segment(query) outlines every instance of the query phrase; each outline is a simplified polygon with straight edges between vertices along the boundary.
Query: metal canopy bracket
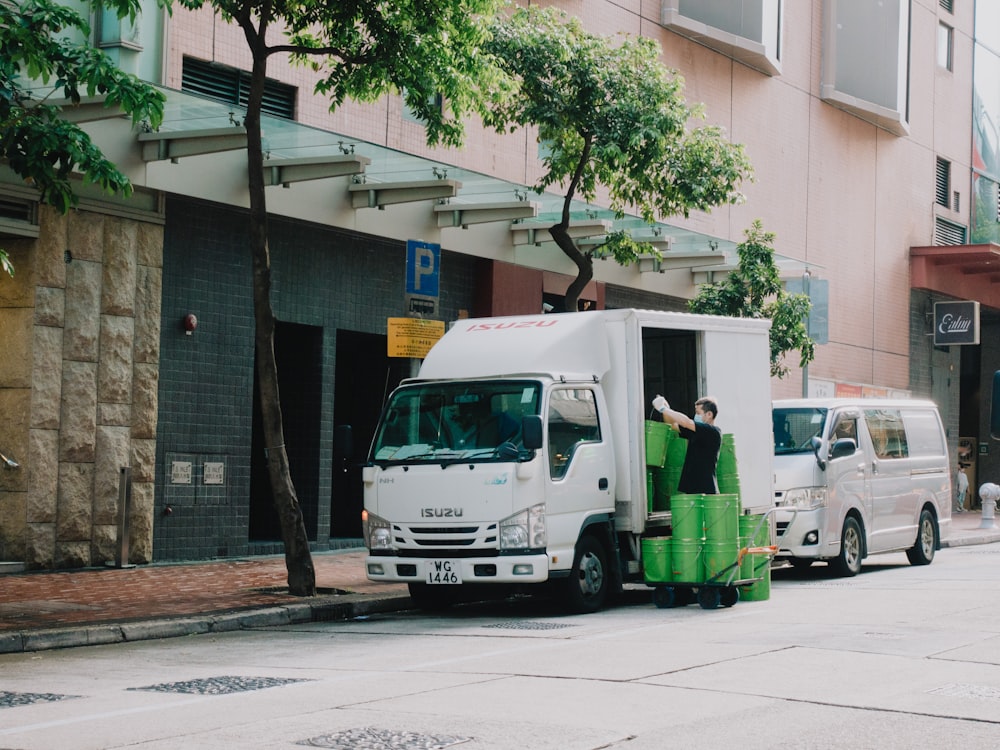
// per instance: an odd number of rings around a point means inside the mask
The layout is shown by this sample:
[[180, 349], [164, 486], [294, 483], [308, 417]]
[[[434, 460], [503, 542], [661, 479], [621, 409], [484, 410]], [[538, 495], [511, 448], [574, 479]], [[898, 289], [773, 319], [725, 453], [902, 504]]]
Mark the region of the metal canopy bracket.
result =
[[228, 127], [226, 128], [208, 129], [184, 132], [165, 132], [139, 133], [138, 138], [142, 146], [142, 160], [148, 162], [169, 159], [173, 162], [182, 157], [244, 149], [247, 145], [247, 135], [244, 127]]
[[362, 183], [349, 185], [353, 208], [382, 208], [387, 205], [455, 197], [462, 183], [452, 179], [433, 179], [433, 180], [387, 183]]
[[457, 227], [467, 228], [467, 225], [532, 218], [538, 215], [539, 203], [515, 200], [511, 201], [474, 204], [441, 204], [433, 207], [437, 217], [438, 228]]
[[372, 163], [370, 158], [354, 154], [341, 155], [341, 154], [327, 156], [290, 159], [265, 159], [264, 164], [264, 185], [287, 185], [294, 182], [332, 178], [360, 174], [364, 172], [366, 167]]
[[[559, 221], [548, 221], [540, 222], [536, 220], [518, 223], [511, 225], [512, 241], [514, 245], [539, 245], [545, 242], [552, 242], [551, 234], [547, 231]], [[604, 235], [611, 231], [613, 221], [606, 219], [588, 219], [586, 220], [571, 220], [568, 229], [569, 236], [574, 239]]]

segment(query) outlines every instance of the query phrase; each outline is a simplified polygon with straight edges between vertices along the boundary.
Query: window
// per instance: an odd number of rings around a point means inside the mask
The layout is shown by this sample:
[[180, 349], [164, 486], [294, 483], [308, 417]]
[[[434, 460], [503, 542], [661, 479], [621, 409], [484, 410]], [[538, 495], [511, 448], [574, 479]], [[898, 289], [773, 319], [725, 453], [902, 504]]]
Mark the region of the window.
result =
[[908, 450], [907, 437], [900, 412], [893, 409], [868, 410], [864, 412], [866, 424], [871, 437], [875, 454], [879, 459], [903, 458], [908, 456]]
[[[247, 103], [250, 85], [250, 73], [235, 68], [184, 56], [182, 74], [182, 90], [245, 108]], [[262, 113], [294, 120], [297, 88], [271, 79], [266, 80], [261, 110]]]
[[896, 135], [908, 135], [908, 116], [910, 0], [882, 0], [878, 2], [857, 2], [853, 0], [826, 0], [823, 4], [823, 47], [821, 83], [821, 98], [829, 104], [852, 114]]
[[941, 23], [938, 28], [937, 59], [938, 66], [950, 71], [953, 70], [953, 29], [948, 25]]
[[939, 205], [946, 207], [950, 207], [949, 197], [951, 185], [950, 180], [951, 162], [939, 157], [936, 160], [936, 173], [935, 202]]
[[565, 476], [578, 445], [582, 443], [600, 441], [601, 437], [594, 391], [587, 389], [556, 389], [550, 396], [548, 416], [548, 431], [550, 474], [553, 479], [559, 479]]
[[911, 456], [940, 456], [945, 454], [946, 449], [943, 443], [942, 431], [936, 414], [930, 410], [904, 410], [902, 415], [907, 437], [909, 452]]
[[781, 71], [781, 56], [780, 52], [782, 12], [782, 0], [662, 0], [661, 25], [733, 59], [768, 75], [778, 75]]

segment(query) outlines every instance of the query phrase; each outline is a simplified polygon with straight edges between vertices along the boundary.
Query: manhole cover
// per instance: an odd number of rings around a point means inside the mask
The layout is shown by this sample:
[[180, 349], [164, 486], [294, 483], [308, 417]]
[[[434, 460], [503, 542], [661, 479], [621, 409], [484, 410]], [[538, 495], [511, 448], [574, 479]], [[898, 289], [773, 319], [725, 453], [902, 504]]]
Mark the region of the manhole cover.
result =
[[438, 750], [470, 741], [470, 737], [427, 735], [368, 727], [346, 730], [301, 741], [296, 744], [313, 747], [328, 748], [335, 750]]
[[932, 694], [945, 695], [951, 697], [980, 699], [981, 700], [1000, 700], [1000, 689], [991, 686], [968, 684], [949, 684], [929, 691], [928, 692]]
[[294, 683], [308, 681], [303, 679], [256, 677], [222, 676], [209, 678], [170, 683], [164, 683], [136, 688], [129, 689], [136, 690], [205, 695], [222, 695], [264, 689]]
[[52, 702], [78, 697], [79, 696], [44, 693], [21, 693], [5, 691], [0, 691], [0, 708], [15, 707], [30, 705], [35, 703]]
[[573, 627], [576, 625], [568, 624], [543, 622], [521, 621], [516, 621], [512, 622], [504, 622], [485, 625], [483, 627], [488, 628], [526, 630], [552, 630]]

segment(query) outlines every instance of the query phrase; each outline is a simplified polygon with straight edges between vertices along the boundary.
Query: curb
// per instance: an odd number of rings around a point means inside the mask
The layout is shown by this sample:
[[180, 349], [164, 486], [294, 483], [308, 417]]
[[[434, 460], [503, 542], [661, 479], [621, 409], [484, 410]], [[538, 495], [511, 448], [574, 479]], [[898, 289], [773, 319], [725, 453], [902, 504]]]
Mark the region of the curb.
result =
[[964, 534], [960, 537], [942, 540], [941, 545], [942, 548], [952, 548], [957, 547], [988, 544], [993, 543], [1000, 542], [1000, 529], [984, 529], [979, 533], [968, 533]]
[[183, 616], [176, 618], [87, 625], [39, 630], [0, 633], [0, 654], [18, 653], [96, 645], [104, 645], [212, 633], [216, 633], [319, 622], [342, 621], [374, 614], [400, 611], [413, 608], [408, 594], [402, 593], [394, 596], [356, 594], [333, 597], [318, 597], [313, 601], [273, 607], [212, 614]]

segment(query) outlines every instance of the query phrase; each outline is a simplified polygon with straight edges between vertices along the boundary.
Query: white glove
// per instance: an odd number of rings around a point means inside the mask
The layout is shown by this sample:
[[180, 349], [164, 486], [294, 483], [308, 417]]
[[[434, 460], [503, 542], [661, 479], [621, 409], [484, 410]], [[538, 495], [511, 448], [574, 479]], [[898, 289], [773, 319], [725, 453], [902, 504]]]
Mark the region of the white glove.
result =
[[652, 405], [655, 410], [662, 413], [669, 408], [669, 404], [666, 400], [662, 395], [657, 395], [652, 402]]

